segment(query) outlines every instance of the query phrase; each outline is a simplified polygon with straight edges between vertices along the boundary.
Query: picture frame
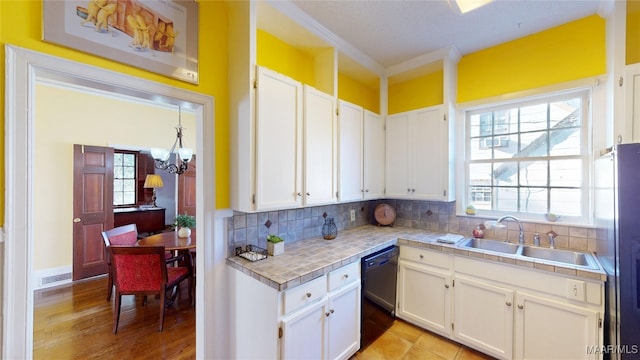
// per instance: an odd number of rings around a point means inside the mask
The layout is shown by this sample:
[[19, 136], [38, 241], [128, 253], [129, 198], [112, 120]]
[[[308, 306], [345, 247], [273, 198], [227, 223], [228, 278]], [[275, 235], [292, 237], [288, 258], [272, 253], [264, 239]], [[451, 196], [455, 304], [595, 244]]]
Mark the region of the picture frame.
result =
[[192, 0], [43, 0], [43, 32], [42, 37], [44, 41], [60, 45], [194, 84], [198, 84], [198, 3]]

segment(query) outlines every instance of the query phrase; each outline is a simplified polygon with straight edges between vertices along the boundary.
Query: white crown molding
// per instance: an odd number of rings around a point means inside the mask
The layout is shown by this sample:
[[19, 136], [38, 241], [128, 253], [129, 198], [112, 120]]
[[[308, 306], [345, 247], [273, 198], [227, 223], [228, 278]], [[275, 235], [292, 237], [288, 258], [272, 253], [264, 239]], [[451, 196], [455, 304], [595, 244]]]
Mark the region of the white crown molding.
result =
[[337, 35], [329, 30], [316, 20], [302, 10], [290, 1], [274, 0], [269, 0], [269, 4], [275, 9], [281, 12], [334, 47], [340, 52], [351, 58], [375, 73], [382, 76], [385, 72], [385, 68], [360, 50]]

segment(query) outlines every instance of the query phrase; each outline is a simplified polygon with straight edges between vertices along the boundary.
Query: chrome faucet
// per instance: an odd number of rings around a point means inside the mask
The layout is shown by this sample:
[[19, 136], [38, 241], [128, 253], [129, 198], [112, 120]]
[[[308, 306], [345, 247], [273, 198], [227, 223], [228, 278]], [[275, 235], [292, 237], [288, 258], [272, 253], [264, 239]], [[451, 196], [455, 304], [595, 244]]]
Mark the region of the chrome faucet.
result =
[[555, 237], [558, 235], [552, 230], [548, 232], [547, 235], [549, 239], [549, 247], [552, 249], [556, 248], [555, 247]]
[[539, 248], [540, 244], [540, 235], [537, 233], [536, 232], [533, 239], [534, 243], [534, 246], [538, 246]]
[[496, 222], [498, 224], [502, 224], [503, 221], [509, 219], [514, 221], [518, 224], [519, 230], [519, 242], [520, 244], [524, 244], [524, 232], [523, 227], [519, 219], [515, 217], [510, 215], [506, 215], [499, 218]]

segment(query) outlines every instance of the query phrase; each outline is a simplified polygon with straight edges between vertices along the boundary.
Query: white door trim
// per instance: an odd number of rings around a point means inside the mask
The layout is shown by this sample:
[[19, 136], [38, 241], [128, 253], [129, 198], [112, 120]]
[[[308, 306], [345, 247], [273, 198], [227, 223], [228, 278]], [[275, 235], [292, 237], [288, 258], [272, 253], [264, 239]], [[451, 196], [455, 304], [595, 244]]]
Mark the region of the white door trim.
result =
[[65, 84], [80, 85], [148, 100], [189, 107], [196, 112], [197, 131], [196, 158], [198, 171], [196, 182], [198, 196], [197, 201], [197, 232], [203, 235], [198, 243], [198, 254], [196, 261], [198, 280], [196, 291], [196, 358], [224, 358], [228, 353], [228, 345], [223, 343], [223, 334], [228, 325], [226, 316], [214, 316], [226, 307], [224, 275], [226, 252], [222, 231], [216, 227], [224, 222], [215, 217], [215, 190], [214, 101], [212, 97], [139, 78], [9, 45], [5, 45], [5, 241], [5, 250], [3, 318], [3, 340], [2, 359], [27, 359], [33, 356], [33, 209], [34, 127], [35, 123], [33, 111], [35, 82], [39, 79], [53, 80]]

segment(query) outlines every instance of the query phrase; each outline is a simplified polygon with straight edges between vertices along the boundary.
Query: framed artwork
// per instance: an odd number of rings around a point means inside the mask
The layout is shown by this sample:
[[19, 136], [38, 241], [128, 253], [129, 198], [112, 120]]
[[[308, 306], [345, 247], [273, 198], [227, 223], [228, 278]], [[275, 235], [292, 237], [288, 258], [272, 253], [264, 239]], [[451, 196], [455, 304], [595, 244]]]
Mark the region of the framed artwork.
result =
[[198, 4], [193, 0], [85, 0], [81, 1], [69, 0], [43, 0], [43, 40], [78, 50], [191, 83], [198, 84]]

